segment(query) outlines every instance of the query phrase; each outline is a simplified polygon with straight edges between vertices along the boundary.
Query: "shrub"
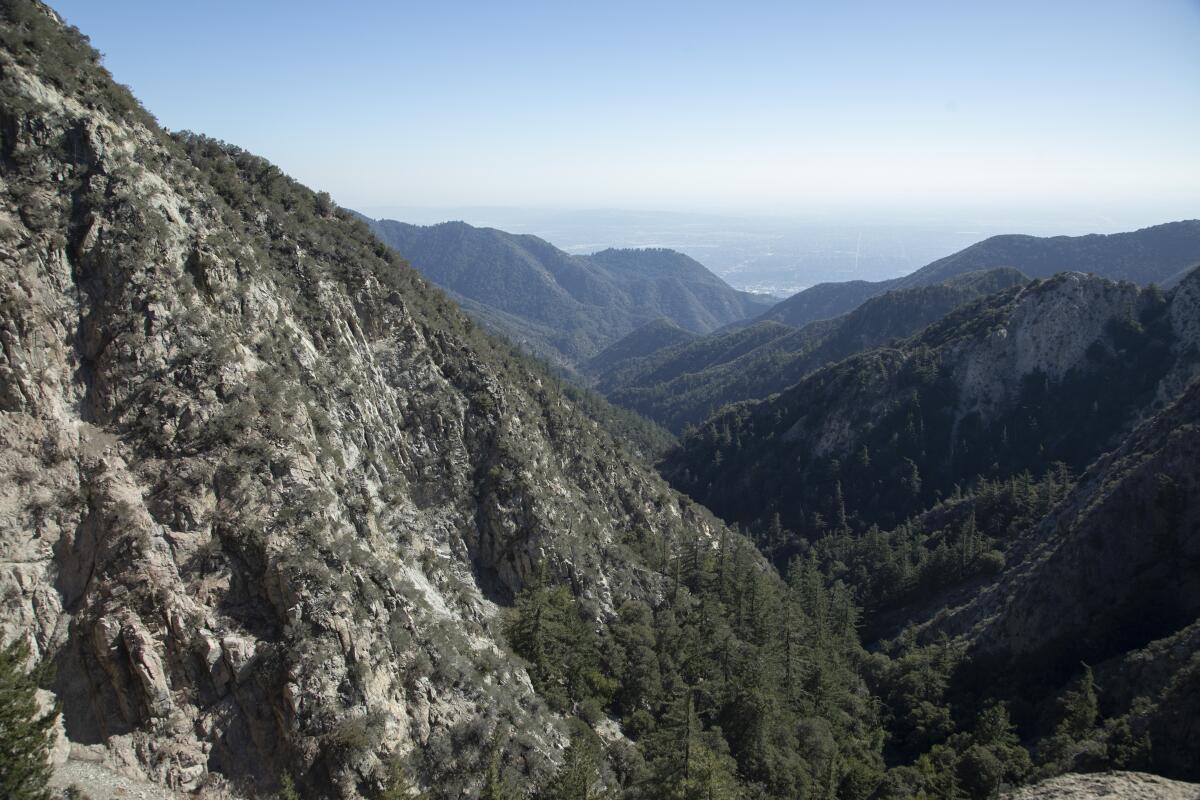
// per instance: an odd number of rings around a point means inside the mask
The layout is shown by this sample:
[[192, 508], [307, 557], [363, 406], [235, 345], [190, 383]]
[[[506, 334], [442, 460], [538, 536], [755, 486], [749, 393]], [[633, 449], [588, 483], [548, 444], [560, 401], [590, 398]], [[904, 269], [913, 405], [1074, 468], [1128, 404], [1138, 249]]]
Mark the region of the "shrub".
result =
[[981, 800], [992, 796], [997, 790], [1003, 775], [1003, 765], [990, 750], [980, 745], [973, 745], [958, 759], [956, 772], [959, 783], [968, 793], [970, 797]]
[[58, 715], [58, 709], [42, 714], [36, 695], [40, 680], [47, 676], [41, 665], [28, 672], [24, 667], [30, 656], [29, 646], [22, 640], [17, 640], [0, 650], [0, 796], [13, 800], [49, 800], [51, 795], [48, 787], [51, 771], [48, 757], [53, 738], [52, 726]]
[[1002, 552], [993, 549], [986, 552], [979, 556], [979, 567], [982, 573], [986, 575], [995, 575], [1000, 573], [1004, 568], [1006, 564], [1006, 558]]

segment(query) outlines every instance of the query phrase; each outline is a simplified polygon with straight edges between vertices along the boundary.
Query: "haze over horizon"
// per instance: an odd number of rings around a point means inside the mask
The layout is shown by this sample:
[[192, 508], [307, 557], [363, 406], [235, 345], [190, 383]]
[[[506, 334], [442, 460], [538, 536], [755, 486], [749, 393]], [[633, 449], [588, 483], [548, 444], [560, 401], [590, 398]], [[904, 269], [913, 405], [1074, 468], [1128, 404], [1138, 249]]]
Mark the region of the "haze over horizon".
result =
[[1200, 147], [1200, 0], [967, 2], [717, 3], [361, 2], [54, 0], [74, 28], [41, 0], [0, 1], [0, 800], [910, 800], [1055, 800], [1089, 797], [1200, 800]]
[[952, 3], [722, 6], [716, 3], [600, 6], [363, 3], [339, 14], [312, 3], [180, 6], [134, 0], [117, 4], [54, 0], [52, 5], [108, 55], [106, 65], [171, 129], [193, 129], [262, 154], [305, 183], [354, 208], [417, 207], [615, 208], [885, 221], [1051, 220], [1080, 233], [1068, 220], [1112, 231], [1198, 215], [1200, 195], [1200, 4], [1189, 1], [979, 5]]

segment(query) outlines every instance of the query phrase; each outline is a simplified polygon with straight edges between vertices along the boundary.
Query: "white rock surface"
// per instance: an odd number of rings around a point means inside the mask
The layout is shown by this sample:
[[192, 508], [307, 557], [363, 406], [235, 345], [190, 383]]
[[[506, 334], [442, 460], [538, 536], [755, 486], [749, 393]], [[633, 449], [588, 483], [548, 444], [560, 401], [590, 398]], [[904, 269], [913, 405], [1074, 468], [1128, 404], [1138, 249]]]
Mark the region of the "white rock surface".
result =
[[1200, 784], [1179, 782], [1146, 773], [1118, 772], [1087, 774], [1067, 774], [1046, 780], [1032, 786], [1021, 788], [1001, 795], [1004, 800], [1197, 800], [1200, 796]]

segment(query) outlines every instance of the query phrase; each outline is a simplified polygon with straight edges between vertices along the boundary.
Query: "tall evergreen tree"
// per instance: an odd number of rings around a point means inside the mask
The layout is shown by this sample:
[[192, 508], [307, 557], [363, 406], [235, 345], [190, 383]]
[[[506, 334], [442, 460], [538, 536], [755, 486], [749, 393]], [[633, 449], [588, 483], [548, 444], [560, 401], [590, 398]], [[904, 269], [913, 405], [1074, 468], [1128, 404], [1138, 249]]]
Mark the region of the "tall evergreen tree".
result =
[[1093, 673], [1089, 665], [1084, 664], [1084, 671], [1077, 686], [1065, 693], [1060, 702], [1060, 706], [1062, 715], [1056, 733], [1064, 734], [1077, 741], [1084, 739], [1095, 726], [1098, 715], [1098, 704]]
[[501, 746], [498, 736], [493, 742], [481, 792], [479, 796], [480, 800], [518, 800], [518, 796], [504, 777], [500, 762]]
[[572, 726], [570, 743], [565, 752], [562, 764], [541, 796], [541, 800], [595, 800], [601, 796], [600, 774], [601, 758], [601, 744], [595, 733], [585, 724], [576, 720]]
[[57, 710], [42, 714], [36, 696], [39, 683], [46, 675], [41, 665], [28, 672], [25, 668], [31, 652], [24, 640], [19, 639], [0, 650], [0, 796], [10, 800], [48, 800], [51, 796], [48, 786], [52, 771], [48, 758], [53, 739], [52, 727], [58, 714]]

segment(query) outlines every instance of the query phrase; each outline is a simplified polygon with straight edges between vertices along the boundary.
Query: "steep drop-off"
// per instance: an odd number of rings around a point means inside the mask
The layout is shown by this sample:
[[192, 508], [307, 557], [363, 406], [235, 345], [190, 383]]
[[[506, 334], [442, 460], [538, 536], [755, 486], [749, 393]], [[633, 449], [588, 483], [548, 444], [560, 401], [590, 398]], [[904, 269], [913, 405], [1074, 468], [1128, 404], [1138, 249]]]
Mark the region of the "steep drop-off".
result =
[[480, 334], [445, 297], [372, 237], [366, 226], [256, 157], [199, 136], [168, 137], [101, 68], [81, 37], [35, 3], [5, 2], [0, 55], [0, 442], [0, 625], [5, 639], [23, 635], [57, 665], [66, 732], [77, 745], [104, 745], [109, 764], [182, 790], [212, 783], [216, 775], [268, 789], [292, 772], [314, 793], [351, 798], [378, 786], [396, 757], [443, 797], [478, 785], [493, 730], [512, 730], [503, 761], [535, 783], [552, 768], [566, 741], [561, 715], [548, 711], [501, 635], [496, 615], [544, 561], [547, 576], [566, 583], [595, 620], [612, 614], [625, 598], [655, 599], [662, 581], [637, 553], [707, 542], [720, 527], [697, 506], [685, 503], [527, 366]]
[[674, 483], [730, 521], [761, 525], [778, 512], [785, 526], [817, 536], [824, 525], [894, 525], [979, 476], [1005, 477], [1028, 469], [1038, 475], [1058, 460], [1077, 471], [1118, 442], [1134, 423], [1170, 399], [1195, 371], [1200, 355], [1196, 337], [1198, 270], [1169, 294], [1074, 273], [1016, 287], [962, 307], [905, 343], [869, 351], [817, 371], [783, 393], [768, 400], [737, 405], [711, 418], [667, 457], [664, 469]]
[[[769, 320], [728, 332], [719, 332], [673, 344], [645, 328], [632, 333], [586, 364], [583, 371], [593, 377], [595, 387], [613, 403], [635, 411], [680, 434], [687, 425], [698, 425], [718, 408], [729, 403], [763, 398], [785, 389], [822, 366], [915, 333], [971, 300], [1025, 282], [1025, 277], [1014, 269], [999, 269], [956, 276], [941, 284], [888, 292], [839, 317], [809, 324], [798, 330]], [[665, 344], [646, 353], [659, 340]]]

